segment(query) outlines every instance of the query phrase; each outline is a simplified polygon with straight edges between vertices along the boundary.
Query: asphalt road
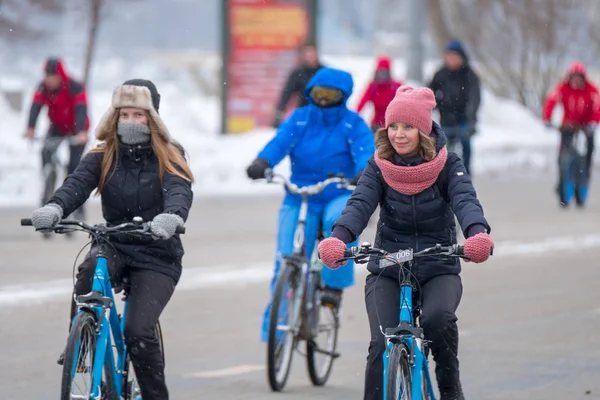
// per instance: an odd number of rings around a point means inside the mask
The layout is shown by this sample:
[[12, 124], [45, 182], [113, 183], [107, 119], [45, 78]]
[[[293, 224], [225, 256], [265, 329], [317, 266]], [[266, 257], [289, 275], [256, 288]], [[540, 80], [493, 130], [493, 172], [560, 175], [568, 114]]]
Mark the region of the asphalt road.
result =
[[[528, 399], [600, 399], [600, 256], [600, 192], [593, 186], [587, 208], [560, 210], [552, 189], [554, 175], [539, 176], [517, 173], [513, 176], [479, 177], [475, 184], [493, 229], [492, 235], [497, 243], [494, 258], [484, 264], [463, 266], [464, 295], [459, 312], [461, 374], [467, 398], [485, 400]], [[265, 346], [259, 342], [259, 330], [272, 264], [278, 198], [250, 197], [246, 198], [200, 198], [195, 204], [187, 224], [185, 270], [179, 287], [161, 319], [165, 338], [168, 382], [172, 399], [342, 399], [361, 399], [368, 334], [363, 298], [364, 269], [357, 267], [357, 285], [346, 292], [339, 348], [343, 356], [336, 361], [330, 382], [323, 388], [311, 388], [301, 355], [296, 357], [286, 393], [272, 395], [267, 386], [265, 368]], [[0, 267], [2, 282], [0, 289], [0, 333], [2, 361], [0, 365], [0, 399], [54, 399], [58, 398], [61, 368], [54, 362], [65, 344], [73, 260], [86, 238], [70, 240], [60, 236], [46, 242], [29, 228], [19, 227], [19, 218], [29, 216], [31, 209], [0, 209]], [[97, 221], [100, 214], [97, 206], [90, 208], [89, 221]], [[373, 240], [373, 226], [364, 233], [363, 240]]]

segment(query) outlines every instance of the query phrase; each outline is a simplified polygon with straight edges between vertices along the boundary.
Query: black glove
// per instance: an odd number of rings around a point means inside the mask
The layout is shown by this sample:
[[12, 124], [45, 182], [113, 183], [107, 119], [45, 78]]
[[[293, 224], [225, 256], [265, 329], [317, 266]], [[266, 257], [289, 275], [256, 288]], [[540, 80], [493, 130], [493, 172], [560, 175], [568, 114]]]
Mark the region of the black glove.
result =
[[248, 167], [246, 171], [249, 178], [254, 180], [261, 179], [265, 178], [265, 171], [270, 167], [269, 163], [266, 159], [260, 158], [256, 158]]

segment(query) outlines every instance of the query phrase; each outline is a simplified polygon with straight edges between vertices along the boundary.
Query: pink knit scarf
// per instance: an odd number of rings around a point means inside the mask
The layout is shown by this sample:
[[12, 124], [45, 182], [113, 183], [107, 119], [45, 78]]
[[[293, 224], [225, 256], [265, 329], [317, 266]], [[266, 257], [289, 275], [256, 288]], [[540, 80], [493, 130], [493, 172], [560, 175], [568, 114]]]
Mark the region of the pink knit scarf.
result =
[[387, 160], [379, 158], [378, 154], [375, 154], [375, 161], [381, 170], [385, 182], [392, 188], [400, 193], [407, 195], [414, 195], [423, 191], [433, 185], [444, 166], [446, 162], [448, 154], [446, 147], [443, 147], [438, 154], [433, 160], [414, 166], [398, 166]]

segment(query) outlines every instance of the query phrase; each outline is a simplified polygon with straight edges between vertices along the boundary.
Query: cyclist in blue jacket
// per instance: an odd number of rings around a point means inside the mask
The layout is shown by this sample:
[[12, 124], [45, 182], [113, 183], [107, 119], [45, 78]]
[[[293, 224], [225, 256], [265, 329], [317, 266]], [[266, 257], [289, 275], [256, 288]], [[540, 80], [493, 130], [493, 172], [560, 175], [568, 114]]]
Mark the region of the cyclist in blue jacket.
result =
[[[291, 162], [291, 182], [301, 187], [314, 184], [327, 178], [329, 174], [343, 174], [355, 183], [375, 150], [373, 136], [365, 121], [356, 112], [349, 110], [346, 104], [353, 90], [353, 78], [348, 72], [331, 68], [321, 68], [309, 82], [304, 92], [310, 104], [294, 111], [289, 118], [280, 125], [274, 138], [266, 145], [247, 169], [248, 176], [252, 179], [264, 179], [266, 169], [275, 167], [288, 154]], [[319, 226], [321, 222], [326, 235], [330, 236], [333, 223], [338, 219], [351, 194], [348, 190], [329, 185], [322, 193], [309, 198], [305, 235], [307, 256], [312, 254]], [[293, 238], [301, 201], [300, 196], [287, 193], [279, 212], [278, 223], [277, 251], [271, 289], [272, 294], [283, 256], [290, 255], [293, 250]], [[354, 285], [354, 272], [352, 262], [343, 267], [336, 270], [323, 269], [322, 275], [325, 286], [322, 302], [338, 308], [343, 289]], [[267, 341], [270, 302], [266, 308], [263, 320], [262, 340]]]

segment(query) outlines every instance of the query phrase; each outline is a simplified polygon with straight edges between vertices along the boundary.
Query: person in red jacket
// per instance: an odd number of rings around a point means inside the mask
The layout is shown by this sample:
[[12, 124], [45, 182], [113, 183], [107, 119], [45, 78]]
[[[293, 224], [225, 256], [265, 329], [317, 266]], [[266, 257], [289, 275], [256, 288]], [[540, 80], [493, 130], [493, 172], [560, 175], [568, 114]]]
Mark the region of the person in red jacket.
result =
[[[38, 117], [43, 107], [47, 105], [50, 124], [41, 153], [43, 169], [50, 162], [61, 143], [66, 138], [73, 138], [69, 141], [70, 154], [67, 169], [67, 174], [71, 174], [75, 169], [81, 158], [88, 139], [88, 132], [90, 124], [88, 116], [86, 92], [83, 84], [71, 78], [65, 71], [62, 60], [58, 58], [47, 58], [44, 67], [45, 77], [34, 94], [28, 121], [28, 127], [24, 137], [31, 139], [35, 137], [35, 128]], [[83, 217], [83, 209], [77, 210], [78, 217]], [[46, 203], [48, 199], [43, 197], [42, 205]]]
[[573, 62], [569, 68], [565, 79], [557, 85], [553, 92], [547, 98], [543, 110], [543, 119], [546, 125], [550, 128], [552, 113], [558, 102], [562, 103], [564, 114], [560, 128], [561, 136], [559, 155], [559, 164], [561, 153], [570, 146], [576, 132], [582, 130], [587, 140], [586, 169], [586, 176], [589, 180], [594, 147], [594, 133], [600, 119], [600, 94], [596, 86], [588, 79], [585, 65], [580, 62]]
[[377, 60], [377, 64], [373, 80], [369, 84], [362, 96], [357, 107], [357, 111], [359, 114], [370, 101], [373, 105], [374, 109], [374, 115], [371, 124], [371, 128], [374, 133], [385, 125], [385, 111], [388, 105], [395, 95], [397, 89], [401, 86], [401, 82], [393, 79], [391, 75], [391, 60], [386, 57], [381, 57]]

